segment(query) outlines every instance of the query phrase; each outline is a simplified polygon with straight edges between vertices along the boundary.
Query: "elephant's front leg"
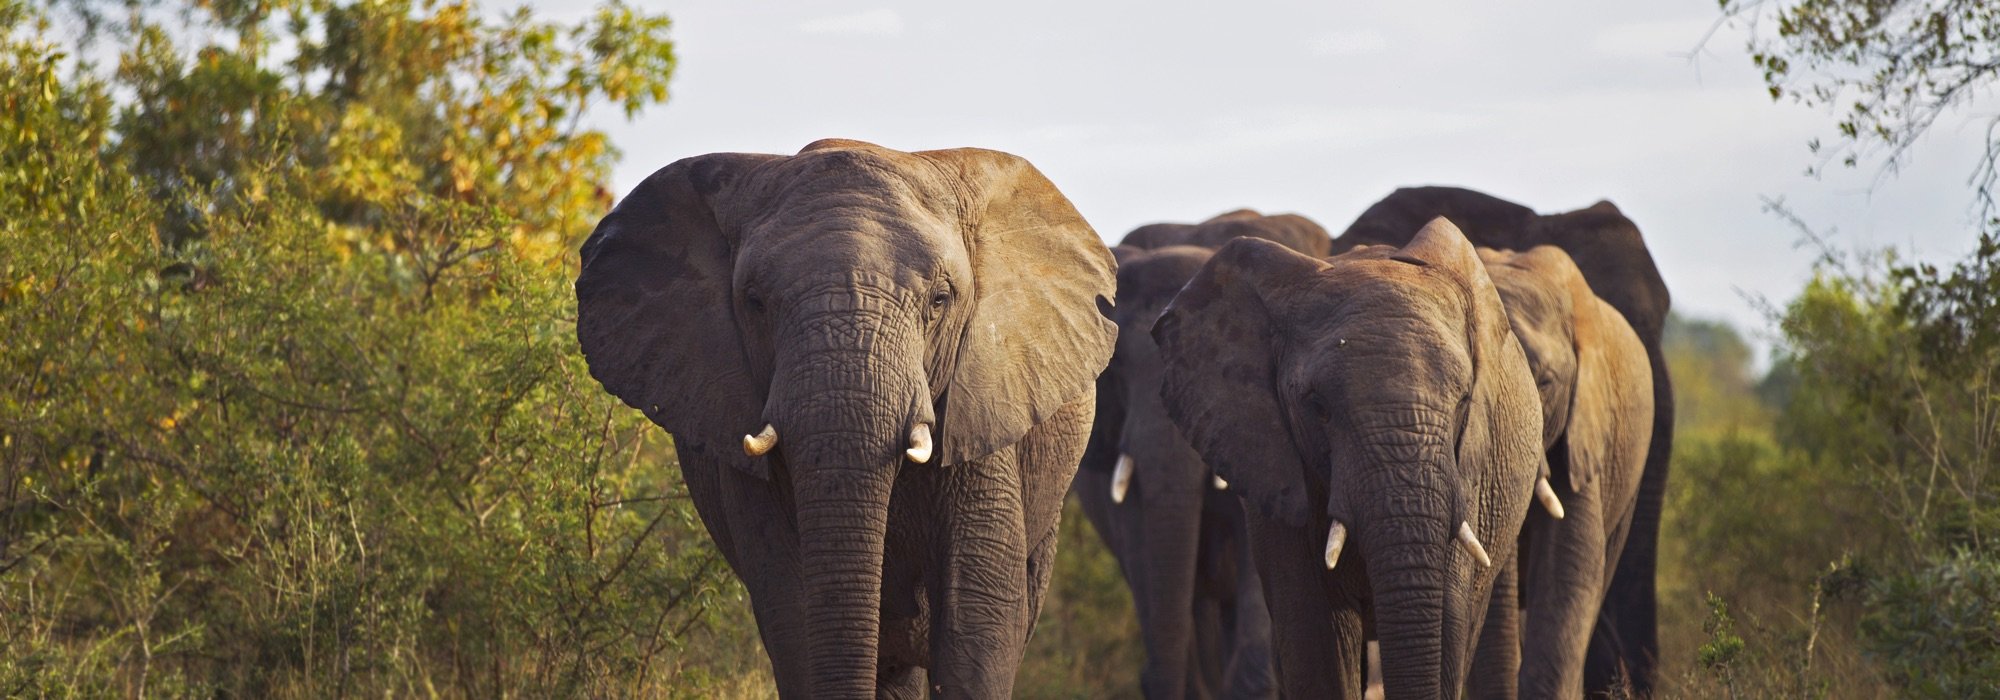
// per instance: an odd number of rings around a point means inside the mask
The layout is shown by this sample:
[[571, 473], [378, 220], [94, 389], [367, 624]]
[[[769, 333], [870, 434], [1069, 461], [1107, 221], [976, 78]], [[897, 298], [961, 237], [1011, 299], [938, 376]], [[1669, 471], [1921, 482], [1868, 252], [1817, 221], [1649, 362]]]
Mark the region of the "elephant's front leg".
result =
[[810, 672], [806, 636], [805, 594], [800, 585], [799, 546], [793, 518], [773, 484], [722, 466], [720, 460], [688, 441], [677, 446], [689, 492], [749, 594], [760, 636], [772, 665], [773, 676], [781, 696], [792, 697], [810, 695]]
[[[1526, 525], [1530, 558], [1521, 567], [1527, 609], [1520, 683], [1521, 697], [1552, 698], [1581, 698], [1584, 690], [1583, 665], [1606, 587], [1607, 552], [1602, 500], [1597, 489], [1590, 485], [1579, 491], [1564, 490], [1559, 494], [1566, 511], [1566, 519], [1556, 520], [1540, 508], [1531, 509]], [[1556, 482], [1571, 481], [1559, 477]]]
[[1344, 604], [1337, 610], [1330, 598], [1327, 572], [1324, 565], [1324, 544], [1302, 530], [1249, 514], [1249, 536], [1271, 613], [1272, 643], [1276, 651], [1276, 669], [1283, 694], [1288, 697], [1360, 700], [1362, 696], [1363, 625], [1358, 610]]
[[1250, 552], [1245, 514], [1238, 507], [1227, 509], [1224, 514], [1234, 522], [1228, 531], [1233, 537], [1228, 555], [1234, 559], [1235, 619], [1229, 669], [1224, 687], [1226, 696], [1234, 698], [1268, 698], [1277, 696], [1276, 680], [1273, 675], [1272, 624], [1263, 586]]
[[1013, 449], [1006, 449], [981, 459], [942, 468], [938, 476], [939, 538], [936, 543], [938, 567], [931, 574], [931, 689], [935, 697], [1005, 698], [1012, 695], [1012, 684], [1023, 653], [1030, 619], [1030, 587], [1020, 485]]

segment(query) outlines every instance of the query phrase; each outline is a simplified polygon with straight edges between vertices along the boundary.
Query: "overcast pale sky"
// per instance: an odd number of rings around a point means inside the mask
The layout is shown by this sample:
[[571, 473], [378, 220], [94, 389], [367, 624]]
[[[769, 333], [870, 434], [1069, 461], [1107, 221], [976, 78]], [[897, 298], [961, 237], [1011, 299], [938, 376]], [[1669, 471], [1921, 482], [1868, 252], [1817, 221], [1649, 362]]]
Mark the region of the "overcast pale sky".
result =
[[[1805, 176], [1808, 139], [1832, 136], [1833, 119], [1826, 112], [1771, 101], [1743, 49], [1745, 28], [1724, 28], [1693, 61], [1687, 56], [1717, 17], [1714, 0], [1567, 0], [1534, 4], [1479, 2], [1104, 2], [1031, 0], [993, 3], [671, 0], [638, 3], [671, 16], [680, 63], [669, 102], [628, 123], [612, 112], [596, 116], [625, 156], [614, 177], [620, 193], [675, 159], [716, 151], [790, 153], [821, 137], [857, 138], [904, 150], [976, 145], [1020, 154], [1046, 172], [1108, 241], [1145, 222], [1198, 220], [1237, 207], [1304, 214], [1337, 233], [1367, 206], [1402, 184], [1471, 186], [1549, 213], [1611, 199], [1640, 225], [1682, 314], [1724, 318], [1752, 331], [1768, 325], [1746, 295], [1783, 303], [1808, 279], [1815, 254], [1785, 222], [1761, 210], [1760, 196], [1780, 197], [1842, 247], [1899, 247], [1926, 259], [1953, 260], [1972, 248], [1969, 176], [1984, 135], [1965, 114], [1945, 117], [1897, 175], [1839, 169], [1820, 180]], [[544, 14], [577, 18], [584, 10], [542, 1]]]

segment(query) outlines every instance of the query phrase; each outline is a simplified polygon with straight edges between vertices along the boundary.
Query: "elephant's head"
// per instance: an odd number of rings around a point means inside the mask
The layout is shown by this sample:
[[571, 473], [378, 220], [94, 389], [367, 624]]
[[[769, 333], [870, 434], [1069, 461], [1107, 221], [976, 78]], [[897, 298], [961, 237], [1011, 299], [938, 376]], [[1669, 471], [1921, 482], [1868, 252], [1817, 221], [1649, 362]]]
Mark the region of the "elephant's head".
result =
[[823, 694], [872, 693], [885, 525], [891, 484], [902, 469], [950, 469], [1013, 444], [1044, 418], [1085, 394], [1111, 352], [1117, 329], [1102, 311], [1113, 291], [1112, 259], [1090, 227], [1049, 181], [1018, 156], [976, 149], [904, 153], [854, 141], [823, 140], [793, 156], [714, 154], [677, 161], [652, 175], [605, 217], [583, 247], [578, 296], [578, 336], [592, 373], [608, 390], [675, 435], [677, 450], [694, 450], [788, 491], [796, 507], [815, 691]]
[[[1265, 215], [1243, 208], [1222, 214], [1198, 224], [1150, 224], [1134, 230], [1113, 250], [1119, 264], [1115, 320], [1122, 331], [1117, 348], [1100, 384], [1100, 405], [1111, 404], [1099, 412], [1098, 432], [1108, 434], [1119, 450], [1112, 483], [1114, 501], [1122, 502], [1133, 481], [1150, 481], [1153, 491], [1188, 493], [1210, 484], [1226, 489], [1226, 482], [1210, 479], [1209, 470], [1173, 426], [1160, 399], [1161, 365], [1158, 349], [1148, 331], [1171, 300], [1220, 246], [1236, 238], [1264, 238], [1313, 257], [1326, 255], [1332, 240], [1325, 230], [1310, 220], [1295, 214]], [[1087, 463], [1087, 467], [1104, 468], [1104, 463]]]
[[[1540, 460], [1540, 423], [1533, 382], [1489, 278], [1469, 242], [1446, 220], [1431, 221], [1405, 248], [1366, 247], [1323, 261], [1259, 239], [1231, 241], [1184, 288], [1152, 329], [1165, 363], [1163, 393], [1168, 410], [1195, 447], [1260, 517], [1328, 532], [1324, 563], [1337, 577], [1366, 574], [1391, 697], [1434, 697], [1459, 686], [1499, 558], [1510, 557]], [[1340, 565], [1342, 551], [1359, 552], [1360, 563]]]
[[[1595, 294], [1570, 256], [1557, 247], [1544, 245], [1522, 252], [1481, 248], [1478, 252], [1499, 294], [1535, 379], [1543, 408], [1544, 441], [1556, 478], [1568, 478], [1571, 491], [1582, 491], [1607, 464], [1632, 463], [1633, 456], [1600, 454], [1604, 451], [1636, 445], [1643, 460], [1652, 411], [1652, 380], [1644, 345], [1619, 312]], [[1538, 483], [1537, 494], [1558, 518], [1563, 511], [1548, 488]]]

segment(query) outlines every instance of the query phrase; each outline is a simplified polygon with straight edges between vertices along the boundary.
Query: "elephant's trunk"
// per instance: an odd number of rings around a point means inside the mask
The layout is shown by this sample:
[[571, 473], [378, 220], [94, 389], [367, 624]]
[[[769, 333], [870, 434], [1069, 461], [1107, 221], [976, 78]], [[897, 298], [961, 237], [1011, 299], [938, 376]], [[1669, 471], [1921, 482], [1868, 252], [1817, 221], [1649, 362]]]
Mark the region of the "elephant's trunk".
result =
[[1384, 438], [1366, 451], [1376, 463], [1365, 465], [1358, 492], [1347, 502], [1360, 507], [1358, 540], [1366, 560], [1383, 666], [1384, 688], [1388, 697], [1419, 698], [1456, 697], [1461, 683], [1463, 646], [1452, 638], [1462, 627], [1451, 574], [1471, 556], [1458, 539], [1459, 524], [1449, 473], [1448, 440], [1428, 429], [1369, 437]]
[[1119, 379], [1128, 389], [1121, 439], [1131, 465], [1131, 481], [1138, 503], [1126, 500], [1122, 507], [1143, 509], [1139, 554], [1146, 584], [1137, 603], [1148, 611], [1141, 619], [1147, 658], [1141, 681], [1147, 698], [1205, 697], [1209, 688], [1198, 687], [1204, 675], [1192, 672], [1197, 649], [1196, 594], [1204, 508], [1209, 488], [1208, 470], [1198, 453], [1182, 438], [1169, 418], [1159, 394], [1162, 367], [1148, 340], [1138, 336], [1126, 342], [1126, 374]]
[[[874, 697], [875, 689], [882, 567], [891, 472], [881, 463], [859, 463], [852, 467], [823, 464], [798, 471], [795, 481], [802, 564], [805, 572], [809, 659], [815, 697]], [[802, 449], [826, 455], [863, 453], [858, 442], [879, 443], [886, 451], [891, 441], [837, 433], [805, 439], [796, 444]]]
[[1387, 697], [1434, 698], [1446, 695], [1446, 677], [1456, 675], [1446, 652], [1447, 606], [1447, 570], [1441, 565], [1457, 553], [1444, 520], [1422, 516], [1371, 522], [1366, 536], [1376, 627], [1384, 662], [1383, 675]]
[[808, 662], [814, 698], [872, 698], [876, 693], [882, 575], [890, 493], [916, 423], [929, 420], [920, 356], [922, 345], [905, 336], [912, 335], [875, 295], [849, 291], [816, 299], [820, 308], [787, 330], [791, 343], [781, 346], [766, 414], [783, 437], [779, 447], [790, 470], [796, 506], [806, 610]]
[[1186, 696], [1190, 657], [1194, 649], [1194, 604], [1203, 492], [1162, 489], [1158, 483], [1152, 489], [1141, 493], [1145, 510], [1142, 553], [1147, 581], [1146, 594], [1140, 604], [1149, 607], [1148, 624], [1143, 631], [1148, 661], [1141, 681], [1147, 698], [1180, 698]]

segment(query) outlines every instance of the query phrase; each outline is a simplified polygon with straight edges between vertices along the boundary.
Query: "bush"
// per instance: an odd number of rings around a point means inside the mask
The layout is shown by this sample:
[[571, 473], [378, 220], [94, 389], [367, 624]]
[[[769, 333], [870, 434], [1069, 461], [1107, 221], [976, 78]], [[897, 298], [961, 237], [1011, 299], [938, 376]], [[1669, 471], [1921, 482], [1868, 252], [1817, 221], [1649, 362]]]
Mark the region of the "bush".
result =
[[[1702, 664], [1682, 672], [1680, 693], [1804, 696], [1991, 697], [2000, 685], [2000, 592], [1995, 589], [2000, 490], [1992, 472], [2000, 439], [2000, 306], [2000, 243], [1988, 234], [1970, 257], [1949, 269], [1899, 263], [1892, 257], [1826, 261], [1816, 279], [1779, 316], [1784, 353], [1758, 394], [1774, 404], [1768, 423], [1742, 422], [1718, 435], [1695, 427], [1678, 442], [1668, 521], [1668, 566], [1662, 575], [1663, 619], [1693, 619], [1689, 598], [1713, 590], [1737, 608], [1736, 624], [1705, 629], [1701, 635], [1669, 621], [1665, 649], [1700, 647]], [[1794, 572], [1827, 570], [1816, 580], [1801, 581]], [[1675, 366], [1677, 385], [1693, 375]]]
[[[45, 39], [51, 23], [26, 5], [0, 0], [0, 334], [0, 567], [0, 695], [660, 695], [726, 688], [763, 661], [743, 654], [742, 594], [708, 541], [682, 490], [665, 436], [597, 389], [573, 344], [573, 246], [605, 207], [610, 152], [600, 133], [574, 130], [572, 116], [601, 100], [633, 110], [662, 98], [671, 58], [664, 20], [611, 4], [574, 28], [539, 23], [524, 11], [494, 23], [467, 4], [198, 3], [177, 14], [136, 10], [102, 34], [118, 45], [119, 69], [108, 79]], [[168, 37], [192, 38], [201, 48], [182, 52]], [[721, 654], [689, 649], [716, 640]]]

